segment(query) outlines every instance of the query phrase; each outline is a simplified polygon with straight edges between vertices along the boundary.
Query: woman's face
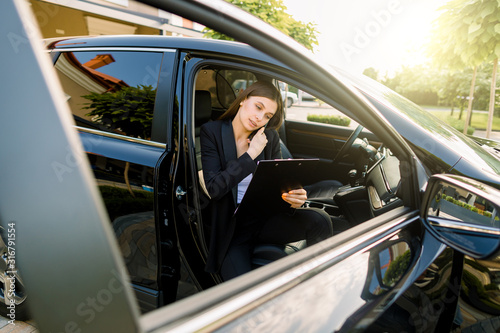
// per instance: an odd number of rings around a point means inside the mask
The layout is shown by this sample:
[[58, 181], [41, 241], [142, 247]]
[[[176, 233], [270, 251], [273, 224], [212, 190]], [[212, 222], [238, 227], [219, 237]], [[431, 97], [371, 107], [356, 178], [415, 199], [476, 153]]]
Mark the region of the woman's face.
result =
[[243, 126], [248, 132], [252, 132], [258, 129], [267, 124], [268, 121], [273, 117], [276, 112], [277, 108], [277, 104], [275, 101], [265, 97], [255, 96], [250, 96], [240, 103], [240, 107], [236, 116], [239, 120]]

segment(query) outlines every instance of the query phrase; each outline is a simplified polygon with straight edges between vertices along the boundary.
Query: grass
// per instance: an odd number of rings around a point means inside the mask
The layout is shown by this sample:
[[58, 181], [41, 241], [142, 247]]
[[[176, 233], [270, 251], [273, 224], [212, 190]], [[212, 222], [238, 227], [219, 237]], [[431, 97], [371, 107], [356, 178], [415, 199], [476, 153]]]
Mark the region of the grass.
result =
[[[459, 127], [463, 128], [465, 122], [466, 114], [466, 110], [464, 110], [461, 121], [458, 119], [460, 111], [456, 109], [453, 114], [453, 116], [450, 116], [450, 110], [446, 108], [446, 111], [431, 111], [432, 114], [456, 128]], [[488, 114], [483, 112], [473, 112], [472, 117], [471, 126], [477, 130], [486, 130], [488, 118]], [[492, 131], [500, 131], [500, 118], [494, 116], [493, 118]]]
[[307, 116], [307, 120], [309, 121], [323, 123], [336, 125], [340, 126], [344, 126], [348, 127], [350, 124], [350, 119], [346, 117], [337, 116], [331, 115], [322, 115], [310, 114]]

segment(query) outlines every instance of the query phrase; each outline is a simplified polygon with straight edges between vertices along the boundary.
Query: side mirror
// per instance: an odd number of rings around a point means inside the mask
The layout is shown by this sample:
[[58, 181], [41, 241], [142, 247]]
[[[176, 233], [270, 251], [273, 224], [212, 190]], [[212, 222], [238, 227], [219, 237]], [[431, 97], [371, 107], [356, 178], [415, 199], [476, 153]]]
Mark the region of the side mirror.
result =
[[443, 243], [474, 258], [482, 259], [492, 256], [499, 249], [500, 241], [500, 190], [471, 179], [452, 175], [435, 175], [430, 178], [425, 192], [421, 216], [427, 229]]
[[370, 257], [367, 278], [362, 294], [362, 298], [366, 300], [372, 299], [377, 296], [384, 294], [394, 288], [400, 281], [410, 266], [412, 258], [412, 252], [409, 244], [406, 240], [400, 239], [394, 239], [388, 244], [384, 242], [381, 246], [370, 251]]

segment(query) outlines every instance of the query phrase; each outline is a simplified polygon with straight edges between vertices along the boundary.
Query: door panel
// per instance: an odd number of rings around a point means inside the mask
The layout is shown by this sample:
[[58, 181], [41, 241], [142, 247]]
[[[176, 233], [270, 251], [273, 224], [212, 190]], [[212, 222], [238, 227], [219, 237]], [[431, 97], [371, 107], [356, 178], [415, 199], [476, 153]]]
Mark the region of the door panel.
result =
[[[89, 51], [83, 48], [62, 53], [56, 58], [54, 66], [60, 80], [86, 152], [107, 211], [140, 306], [142, 311], [148, 311], [160, 305], [160, 283], [159, 250], [157, 238], [157, 224], [154, 211], [155, 167], [165, 149], [165, 140], [153, 141], [157, 136], [154, 132], [165, 132], [166, 122], [161, 126], [153, 126], [153, 116], [155, 109], [156, 93], [161, 87], [158, 77], [166, 78], [167, 61], [162, 70], [163, 52], [150, 52], [109, 50], [105, 48]], [[57, 166], [60, 177], [64, 178], [66, 172], [70, 172], [72, 160], [68, 158], [67, 165]]]
[[[245, 325], [256, 323], [251, 331], [260, 331], [259, 321], [254, 318], [267, 315], [271, 318], [281, 318], [275, 322], [269, 319], [261, 322], [267, 328], [275, 326], [270, 331], [278, 330], [283, 331], [338, 331], [342, 332], [362, 330], [389, 306], [390, 302], [397, 294], [399, 289], [413, 272], [420, 269], [415, 265], [417, 255], [421, 250], [421, 234], [423, 230], [416, 219], [410, 219], [391, 233], [376, 242], [374, 237], [369, 241], [358, 251], [351, 251], [340, 256], [342, 259], [320, 273], [289, 290], [289, 292], [278, 296], [265, 305], [235, 321], [232, 325], [227, 327], [232, 330]], [[308, 309], [306, 317], [303, 313], [304, 308]]]
[[[318, 167], [318, 180], [325, 179], [335, 179], [340, 181], [344, 184], [348, 183], [348, 172], [355, 167], [355, 161], [357, 156], [353, 154], [347, 158], [340, 161], [337, 165], [333, 165], [333, 160], [336, 155], [355, 128], [338, 126], [312, 122], [285, 120], [286, 140], [286, 144], [294, 158], [320, 158], [320, 164]], [[371, 142], [376, 142], [377, 140], [374, 134], [365, 130], [360, 134], [359, 138], [366, 138]]]
[[[164, 147], [157, 147], [150, 145], [133, 144], [129, 141], [88, 133], [88, 129], [80, 128], [80, 138], [85, 149], [100, 192], [105, 205], [132, 283], [137, 285], [136, 292], [147, 290], [147, 299], [151, 299], [151, 294], [158, 298], [158, 256], [154, 210], [154, 165], [164, 151]], [[146, 310], [156, 307], [159, 300], [155, 299], [153, 304], [144, 304], [141, 309]], [[64, 169], [60, 168], [60, 177], [64, 180]], [[123, 159], [127, 156], [128, 160]]]
[[[176, 94], [183, 103], [179, 105], [179, 123], [189, 124], [184, 126], [179, 126], [177, 134], [179, 146], [176, 150], [178, 153], [173, 181], [173, 202], [175, 223], [182, 263], [180, 286], [188, 290], [187, 294], [212, 287], [216, 282], [212, 274], [205, 272], [206, 256], [207, 248], [205, 244], [205, 236], [201, 216], [202, 210], [208, 206], [208, 199], [199, 192], [198, 169], [195, 146], [193, 129], [196, 125], [202, 126], [196, 123], [193, 108], [195, 100], [195, 83], [197, 70], [203, 60], [184, 53], [179, 53], [183, 63], [179, 68]], [[200, 90], [209, 90], [206, 86]]]
[[461, 293], [461, 280], [463, 264], [463, 255], [446, 247], [428, 233], [424, 239], [422, 252], [417, 264], [422, 267], [427, 267], [423, 272], [419, 271], [414, 272], [412, 279], [407, 282], [408, 288], [395, 301], [365, 332], [452, 332], [452, 323], [459, 324], [463, 319], [463, 315], [457, 307], [458, 300]]
[[[418, 217], [418, 211], [410, 212], [406, 209], [399, 208], [341, 234], [249, 273], [244, 277], [225, 282], [224, 287], [195, 296], [184, 303], [183, 312], [174, 313], [161, 310], [155, 316], [157, 327], [159, 318], [170, 325], [162, 327], [166, 330], [191, 331], [205, 329], [227, 331], [338, 331], [352, 331], [365, 329], [381, 314], [388, 309], [394, 300], [423, 273], [427, 266], [417, 264], [419, 255], [423, 252], [422, 241], [425, 231]], [[217, 297], [217, 302], [211, 301], [210, 297]], [[144, 322], [154, 317], [144, 317]], [[183, 318], [191, 318], [188, 324]], [[203, 313], [211, 313], [207, 318]], [[308, 309], [306, 316], [304, 309]]]
[[310, 122], [304, 122], [292, 121], [286, 120], [286, 134], [287, 146], [295, 158], [303, 158], [318, 157], [331, 162], [340, 148], [352, 131], [352, 129], [348, 128], [335, 127], [328, 125]]

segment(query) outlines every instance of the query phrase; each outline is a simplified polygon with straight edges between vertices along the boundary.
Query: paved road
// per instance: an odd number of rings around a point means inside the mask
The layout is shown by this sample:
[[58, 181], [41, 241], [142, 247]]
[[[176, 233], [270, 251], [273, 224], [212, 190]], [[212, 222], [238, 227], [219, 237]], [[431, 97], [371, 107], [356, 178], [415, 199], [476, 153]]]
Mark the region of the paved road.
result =
[[5, 318], [0, 316], [0, 333], [38, 333], [38, 331], [36, 327], [35, 328], [35, 323], [31, 320], [25, 321], [27, 322], [18, 321], [14, 321], [13, 324], [10, 324], [8, 319]]
[[[500, 132], [496, 131], [492, 131], [494, 132], [491, 132], [489, 139], [495, 140], [500, 142]], [[486, 131], [480, 130], [475, 130], [474, 134], [475, 136], [485, 138], [486, 136]]]

